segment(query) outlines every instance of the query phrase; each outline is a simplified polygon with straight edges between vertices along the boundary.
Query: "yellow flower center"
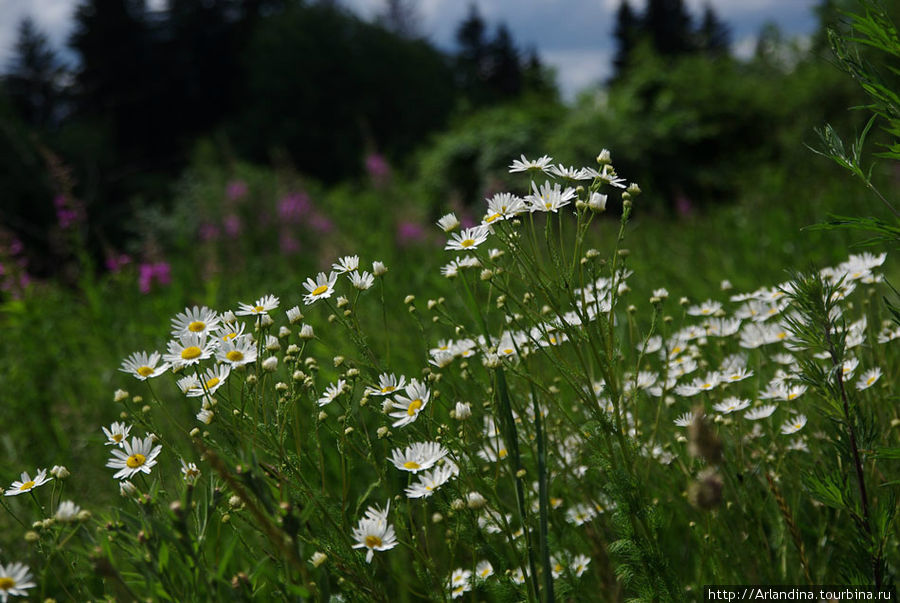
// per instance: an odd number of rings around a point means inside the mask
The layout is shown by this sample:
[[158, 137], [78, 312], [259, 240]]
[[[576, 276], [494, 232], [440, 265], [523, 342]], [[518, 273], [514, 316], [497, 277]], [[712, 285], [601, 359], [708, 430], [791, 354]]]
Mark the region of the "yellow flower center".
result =
[[145, 463], [146, 459], [145, 455], [138, 453], [136, 453], [130, 456], [129, 456], [126, 462], [127, 467], [132, 468], [137, 468], [141, 466]]
[[222, 339], [224, 341], [228, 341], [233, 339], [237, 337], [237, 333], [233, 332], [223, 336]]
[[733, 381], [740, 380], [741, 376], [740, 374], [734, 374], [729, 377], [729, 379]]
[[122, 441], [124, 437], [124, 435], [120, 433], [117, 433], [112, 435], [112, 440], [117, 443]]
[[866, 382], [867, 385], [871, 385], [875, 382], [876, 378], [875, 376], [871, 376], [873, 377], [869, 377]]
[[475, 240], [470, 238], [464, 240], [460, 242], [460, 246], [464, 248], [466, 248], [471, 247], [475, 245]]
[[154, 369], [148, 366], [140, 366], [136, 371], [140, 376], [145, 377], [151, 376], [154, 372]]
[[16, 586], [16, 582], [13, 578], [4, 576], [5, 577], [0, 577], [0, 591], [8, 591]]
[[414, 416], [419, 409], [423, 406], [423, 402], [421, 399], [417, 399], [410, 402], [407, 411], [408, 416]]
[[787, 337], [787, 333], [785, 332], [781, 332], [776, 335], [776, 337], [777, 339], [782, 340], [786, 338]]
[[505, 457], [509, 454], [508, 453], [507, 449], [503, 448], [499, 450], [498, 454], [500, 459], [507, 458]]
[[491, 569], [489, 568], [484, 568], [480, 573], [481, 577], [484, 578], [490, 575]]
[[328, 286], [326, 285], [320, 285], [311, 292], [311, 295], [316, 296], [320, 295], [324, 293], [328, 290]]
[[797, 393], [789, 393], [787, 397], [787, 400], [792, 400], [798, 397], [800, 395]]
[[412, 470], [413, 469], [418, 469], [421, 467], [417, 462], [413, 461], [408, 461], [403, 464], [404, 468]]
[[382, 545], [382, 540], [380, 537], [373, 535], [368, 535], [365, 539], [365, 546], [373, 549]]
[[701, 388], [702, 389], [709, 389], [713, 387], [712, 383], [704, 383]]
[[257, 313], [260, 313], [265, 311], [265, 309], [263, 306], [259, 305], [258, 305], [254, 307], [253, 311]]
[[503, 353], [507, 355], [510, 355], [515, 351], [511, 348], [507, 348], [503, 350]]
[[212, 377], [212, 378], [206, 381], [206, 387], [207, 389], [211, 389], [220, 383], [220, 379], [217, 377]]
[[238, 362], [244, 359], [244, 355], [241, 351], [237, 350], [232, 350], [226, 353], [226, 357], [229, 361], [234, 362]]
[[184, 348], [181, 354], [182, 359], [186, 360], [190, 360], [198, 358], [202, 354], [202, 350], [197, 346], [189, 346]]
[[188, 326], [188, 330], [195, 333], [202, 332], [206, 329], [206, 325], [203, 321], [192, 321]]
[[554, 571], [558, 572], [562, 572], [564, 569], [564, 568], [561, 564], [557, 563], [554, 567]]
[[386, 386], [381, 388], [381, 393], [388, 393], [392, 392], [397, 388], [394, 386]]
[[495, 213], [491, 215], [484, 218], [484, 222], [489, 223], [493, 222], [495, 220], [500, 217], [501, 213]]
[[28, 481], [22, 484], [19, 488], [20, 491], [26, 491], [31, 489], [35, 486], [35, 482], [32, 480], [33, 481]]

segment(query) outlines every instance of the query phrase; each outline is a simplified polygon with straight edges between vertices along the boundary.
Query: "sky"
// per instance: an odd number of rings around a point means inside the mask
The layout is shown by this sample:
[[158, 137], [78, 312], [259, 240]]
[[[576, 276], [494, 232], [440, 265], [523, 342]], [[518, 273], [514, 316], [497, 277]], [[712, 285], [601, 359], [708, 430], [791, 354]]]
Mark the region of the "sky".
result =
[[[474, 0], [482, 16], [493, 30], [500, 22], [507, 24], [519, 48], [535, 48], [543, 63], [556, 69], [558, 83], [565, 99], [571, 100], [579, 90], [604, 79], [611, 73], [611, 62], [614, 51], [612, 32], [619, 0]], [[734, 52], [739, 56], [749, 56], [755, 47], [756, 34], [766, 22], [775, 22], [788, 37], [807, 37], [815, 30], [817, 22], [813, 9], [818, 0], [685, 0], [692, 14], [698, 16], [705, 4], [711, 5], [718, 15], [731, 29]], [[71, 18], [78, 0], [0, 0], [0, 66], [4, 71], [10, 60], [18, 22], [29, 14], [48, 35], [58, 50], [62, 50], [71, 29]], [[419, 27], [424, 35], [443, 50], [453, 51], [455, 29], [468, 13], [471, 0], [412, 0], [418, 11]], [[382, 10], [385, 0], [337, 0], [366, 19]], [[644, 0], [631, 0], [632, 8], [643, 8]], [[158, 5], [164, 0], [150, 0], [151, 5]]]

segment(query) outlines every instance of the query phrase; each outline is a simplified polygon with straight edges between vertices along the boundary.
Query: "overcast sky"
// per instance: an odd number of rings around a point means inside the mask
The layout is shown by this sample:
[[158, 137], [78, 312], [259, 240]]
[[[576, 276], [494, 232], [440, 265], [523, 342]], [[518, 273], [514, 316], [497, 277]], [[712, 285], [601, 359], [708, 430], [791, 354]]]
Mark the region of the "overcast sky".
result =
[[[613, 50], [612, 32], [618, 0], [475, 0], [479, 10], [491, 29], [501, 22], [508, 26], [520, 48], [535, 48], [543, 61], [557, 70], [557, 80], [566, 98], [572, 98], [577, 91], [609, 75]], [[698, 15], [707, 2], [731, 28], [734, 51], [741, 56], [748, 56], [755, 48], [755, 37], [763, 23], [775, 22], [789, 36], [809, 36], [817, 26], [813, 9], [818, 0], [686, 0], [693, 14]], [[5, 68], [10, 59], [17, 25], [21, 18], [31, 15], [59, 49], [63, 48], [71, 27], [71, 17], [78, 0], [0, 0], [0, 64]], [[417, 0], [420, 27], [425, 35], [444, 50], [454, 50], [454, 30], [468, 12], [469, 0]], [[339, 0], [343, 4], [367, 18], [377, 13], [384, 5], [384, 0]], [[631, 0], [632, 7], [642, 8], [644, 0]], [[151, 0], [150, 4], [158, 5], [164, 0]]]

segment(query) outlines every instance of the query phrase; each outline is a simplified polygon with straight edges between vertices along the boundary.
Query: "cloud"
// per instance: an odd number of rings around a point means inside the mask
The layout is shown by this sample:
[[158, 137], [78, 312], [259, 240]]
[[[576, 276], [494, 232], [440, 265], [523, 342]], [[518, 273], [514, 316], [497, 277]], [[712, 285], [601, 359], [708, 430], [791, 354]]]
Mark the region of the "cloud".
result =
[[542, 61], [547, 65], [555, 68], [557, 75], [557, 83], [562, 93], [564, 100], [569, 101], [573, 100], [576, 93], [590, 86], [600, 83], [611, 75], [611, 65], [612, 51], [589, 48], [576, 49], [552, 50], [541, 52]]
[[72, 17], [76, 4], [75, 0], [0, 0], [0, 12], [3, 16], [0, 26], [0, 67], [5, 68], [12, 59], [19, 21], [26, 17], [32, 17], [40, 30], [47, 34], [55, 50], [62, 51], [72, 26]]

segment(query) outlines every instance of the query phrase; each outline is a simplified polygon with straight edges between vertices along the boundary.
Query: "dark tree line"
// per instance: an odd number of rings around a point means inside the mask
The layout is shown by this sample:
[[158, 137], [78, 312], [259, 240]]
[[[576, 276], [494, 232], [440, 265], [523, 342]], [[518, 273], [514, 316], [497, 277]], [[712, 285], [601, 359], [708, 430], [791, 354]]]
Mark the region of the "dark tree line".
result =
[[639, 44], [646, 43], [659, 55], [672, 57], [694, 53], [703, 53], [714, 57], [728, 54], [731, 40], [729, 27], [719, 19], [710, 5], [705, 4], [698, 26], [694, 26], [693, 19], [683, 0], [648, 0], [644, 12], [640, 14], [633, 9], [628, 0], [622, 0], [616, 14], [616, 24], [613, 32], [616, 48], [613, 64], [614, 72], [612, 80], [616, 81], [625, 74]]
[[[519, 51], [509, 31], [501, 25], [491, 38], [474, 10], [460, 30], [471, 29], [471, 36], [460, 36], [459, 54], [441, 52], [419, 34], [413, 1], [389, 0], [374, 23], [365, 22], [342, 8], [338, 2], [290, 0], [169, 0], [163, 10], [151, 10], [145, 0], [81, 0], [75, 12], [73, 32], [67, 44], [78, 62], [66, 69], [47, 39], [29, 19], [20, 24], [15, 55], [0, 84], [0, 185], [4, 190], [17, 192], [0, 206], [0, 221], [40, 235], [41, 224], [52, 220], [53, 212], [34, 200], [45, 199], [48, 207], [54, 194], [71, 192], [87, 203], [92, 227], [114, 231], [116, 220], [127, 219], [130, 201], [166, 202], [173, 180], [184, 168], [198, 139], [213, 139], [225, 156], [260, 162], [287, 160], [303, 173], [330, 183], [363, 173], [363, 155], [375, 151], [397, 161], [425, 141], [428, 133], [443, 127], [460, 105], [479, 106], [514, 98], [533, 88], [552, 89], [536, 56]], [[47, 170], [47, 151], [71, 168], [73, 191], [62, 191]]]

